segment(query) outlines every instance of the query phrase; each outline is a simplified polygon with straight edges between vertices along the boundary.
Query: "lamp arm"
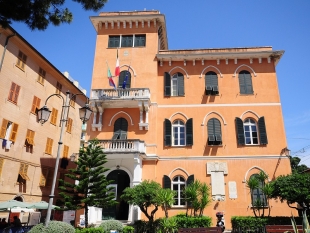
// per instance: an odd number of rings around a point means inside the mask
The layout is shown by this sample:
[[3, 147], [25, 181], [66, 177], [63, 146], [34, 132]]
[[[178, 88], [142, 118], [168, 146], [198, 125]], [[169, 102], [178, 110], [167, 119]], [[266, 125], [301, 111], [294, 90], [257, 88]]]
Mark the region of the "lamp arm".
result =
[[46, 99], [45, 104], [46, 106], [47, 104], [47, 102], [51, 97], [56, 95], [57, 96], [62, 98], [63, 104], [64, 106], [65, 101], [63, 97], [64, 96], [62, 96], [59, 94], [56, 93], [51, 95]]

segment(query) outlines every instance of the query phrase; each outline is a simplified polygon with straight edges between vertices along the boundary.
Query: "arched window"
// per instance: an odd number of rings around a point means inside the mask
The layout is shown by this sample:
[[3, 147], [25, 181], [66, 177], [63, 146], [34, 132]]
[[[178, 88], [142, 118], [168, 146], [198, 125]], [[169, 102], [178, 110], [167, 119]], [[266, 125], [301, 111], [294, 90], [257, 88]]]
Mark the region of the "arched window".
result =
[[218, 78], [216, 73], [212, 71], [210, 71], [206, 73], [205, 78], [205, 85], [206, 95], [215, 95], [219, 94], [218, 82]]
[[219, 120], [215, 118], [211, 118], [208, 122], [207, 124], [208, 134], [208, 145], [221, 145], [222, 143], [221, 125]]
[[172, 188], [177, 194], [174, 198], [174, 206], [185, 206], [186, 202], [185, 200], [183, 191], [186, 185], [186, 183], [185, 179], [181, 176], [176, 176], [172, 181]]
[[240, 94], [253, 94], [252, 78], [250, 72], [246, 71], [247, 70], [241, 70], [243, 71], [239, 72], [239, 80]]
[[183, 96], [185, 95], [184, 88], [184, 78], [183, 74], [178, 72], [171, 77], [169, 73], [165, 72], [164, 79], [164, 95], [167, 96]]
[[125, 71], [121, 71], [119, 76], [119, 80], [118, 87], [121, 88], [125, 89], [126, 88], [130, 88], [131, 86], [131, 72], [130, 74], [129, 70], [123, 70]]
[[173, 145], [176, 146], [185, 146], [185, 123], [180, 120], [175, 120], [172, 125], [173, 135]]
[[267, 206], [267, 200], [265, 195], [262, 190], [265, 184], [263, 180], [262, 182], [259, 178], [258, 180], [259, 174], [254, 174], [250, 176], [250, 180], [253, 179], [257, 180], [258, 184], [259, 185], [255, 188], [252, 188], [251, 191], [251, 198], [252, 206]]
[[259, 144], [258, 141], [258, 136], [257, 127], [255, 121], [249, 118], [245, 119], [243, 126], [244, 124], [245, 145], [255, 145]]
[[119, 118], [115, 121], [114, 126], [114, 134], [112, 138], [112, 140], [121, 139], [121, 140], [125, 140], [127, 139], [128, 123], [126, 119], [124, 118]]

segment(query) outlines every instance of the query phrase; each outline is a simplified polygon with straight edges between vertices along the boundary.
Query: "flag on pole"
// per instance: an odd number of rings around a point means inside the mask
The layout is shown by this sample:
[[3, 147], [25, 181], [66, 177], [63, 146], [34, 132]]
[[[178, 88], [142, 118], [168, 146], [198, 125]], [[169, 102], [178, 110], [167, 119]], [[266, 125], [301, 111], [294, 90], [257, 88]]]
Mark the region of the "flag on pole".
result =
[[113, 80], [113, 78], [111, 72], [109, 68], [108, 64], [107, 62], [108, 71], [107, 76], [108, 74], [109, 85], [112, 86], [116, 91], [116, 86]]
[[123, 82], [122, 87], [124, 90], [126, 87], [126, 86], [128, 79], [130, 66], [129, 64], [128, 70], [127, 70], [125, 78]]
[[115, 76], [119, 76], [120, 72], [119, 60], [118, 55], [118, 48], [117, 51], [117, 56], [115, 70]]

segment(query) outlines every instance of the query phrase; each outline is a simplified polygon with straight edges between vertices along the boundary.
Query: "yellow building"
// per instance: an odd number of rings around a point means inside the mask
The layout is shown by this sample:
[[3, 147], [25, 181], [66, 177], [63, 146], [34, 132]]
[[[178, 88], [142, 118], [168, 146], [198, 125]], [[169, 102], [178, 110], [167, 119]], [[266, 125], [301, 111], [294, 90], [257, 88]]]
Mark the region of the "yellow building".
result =
[[[6, 29], [0, 27], [0, 54], [1, 58], [0, 65], [0, 122], [1, 126], [0, 137], [1, 146], [0, 151], [0, 202], [14, 199], [27, 202], [48, 201], [51, 190], [60, 133], [60, 123], [63, 101], [66, 97], [66, 91], [71, 92], [70, 97], [77, 94], [70, 102], [70, 107], [67, 124], [64, 132], [60, 164], [57, 178], [63, 177], [67, 170], [67, 166], [72, 164], [68, 161], [71, 154], [79, 152], [82, 122], [79, 117], [79, 108], [85, 104], [86, 100], [85, 92], [77, 83], [70, 78], [66, 71], [64, 75], [20, 35], [10, 27]], [[60, 94], [49, 98], [46, 105], [52, 112], [48, 122], [42, 125], [38, 122], [36, 111], [44, 106], [46, 99], [53, 94]], [[58, 199], [57, 183], [54, 201]]]
[[[97, 35], [91, 88], [90, 101], [94, 114], [87, 129], [88, 139], [98, 138], [101, 142], [108, 159], [106, 166], [110, 170], [107, 174], [108, 178], [115, 181], [116, 199], [121, 202], [114, 208], [103, 210], [103, 218], [110, 216], [128, 222], [145, 217], [135, 207], [127, 205], [119, 200], [124, 188], [134, 186], [145, 180], [154, 180], [178, 192], [174, 205], [169, 211], [170, 216], [186, 211], [186, 203], [183, 198], [182, 190], [190, 180], [197, 179], [210, 185], [212, 202], [203, 213], [215, 218], [215, 213], [222, 210], [229, 229], [231, 216], [252, 215], [252, 201], [258, 198], [263, 198], [261, 193], [251, 193], [244, 182], [261, 171], [265, 172], [271, 180], [280, 175], [291, 173], [289, 158], [283, 154], [287, 146], [275, 67], [285, 51], [275, 51], [269, 46], [263, 47], [169, 50], [168, 45], [165, 16], [156, 11], [135, 11], [133, 12], [114, 12], [104, 13], [90, 18]], [[289, 216], [291, 211], [287, 206], [272, 199], [266, 209], [271, 208], [271, 216]], [[118, 53], [121, 73], [118, 77], [113, 77], [116, 89], [109, 84], [107, 61], [113, 76]], [[165, 216], [160, 209], [156, 214], [156, 218]]]

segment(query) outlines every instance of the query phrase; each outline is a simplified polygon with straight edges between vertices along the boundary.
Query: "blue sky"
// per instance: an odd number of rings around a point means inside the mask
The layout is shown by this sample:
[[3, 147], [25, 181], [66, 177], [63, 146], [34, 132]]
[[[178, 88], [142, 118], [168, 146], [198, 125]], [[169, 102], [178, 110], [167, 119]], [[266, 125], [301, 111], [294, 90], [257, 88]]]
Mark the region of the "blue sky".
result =
[[[303, 163], [310, 166], [310, 116], [310, 106], [308, 102], [310, 82], [310, 13], [310, 0], [287, 1], [279, 0], [262, 0], [258, 1], [250, 0], [194, 0], [190, 1], [180, 0], [110, 0], [100, 11], [158, 10], [165, 15], [167, 28], [169, 49], [210, 48], [263, 46], [272, 46], [274, 50], [285, 50], [285, 54], [276, 67], [288, 144], [293, 154], [301, 158]], [[30, 43], [61, 71], [68, 71], [73, 79], [77, 80], [89, 93], [92, 73], [96, 34], [94, 29], [89, 19], [90, 16], [97, 16], [99, 12], [86, 11], [77, 3], [67, 0], [66, 5], [73, 13], [74, 17], [73, 22], [56, 27], [51, 25], [46, 31], [31, 31], [25, 24], [13, 22], [12, 26]]]

